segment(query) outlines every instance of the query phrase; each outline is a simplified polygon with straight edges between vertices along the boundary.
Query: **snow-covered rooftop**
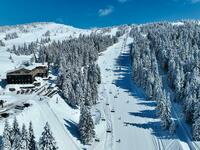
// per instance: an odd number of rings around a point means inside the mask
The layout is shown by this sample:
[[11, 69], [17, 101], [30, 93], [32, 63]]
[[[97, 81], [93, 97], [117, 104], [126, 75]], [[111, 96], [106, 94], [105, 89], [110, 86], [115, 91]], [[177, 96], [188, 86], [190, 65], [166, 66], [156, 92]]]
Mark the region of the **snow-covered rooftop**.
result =
[[23, 69], [31, 71], [32, 70], [36, 68], [37, 67], [47, 67], [48, 66], [47, 63], [35, 63], [28, 66], [22, 65], [20, 67], [10, 70], [7, 71], [7, 73], [9, 73], [19, 70]]

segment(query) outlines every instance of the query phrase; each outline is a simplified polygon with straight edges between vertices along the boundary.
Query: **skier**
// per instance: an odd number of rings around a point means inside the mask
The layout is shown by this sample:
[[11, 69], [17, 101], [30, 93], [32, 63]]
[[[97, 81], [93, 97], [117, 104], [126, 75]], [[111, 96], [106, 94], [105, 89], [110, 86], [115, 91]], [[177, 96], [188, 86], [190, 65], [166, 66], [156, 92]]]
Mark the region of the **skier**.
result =
[[57, 97], [56, 102], [58, 105], [58, 99]]
[[3, 109], [4, 105], [3, 106], [4, 102], [3, 100], [2, 100], [0, 100], [0, 104], [2, 107]]

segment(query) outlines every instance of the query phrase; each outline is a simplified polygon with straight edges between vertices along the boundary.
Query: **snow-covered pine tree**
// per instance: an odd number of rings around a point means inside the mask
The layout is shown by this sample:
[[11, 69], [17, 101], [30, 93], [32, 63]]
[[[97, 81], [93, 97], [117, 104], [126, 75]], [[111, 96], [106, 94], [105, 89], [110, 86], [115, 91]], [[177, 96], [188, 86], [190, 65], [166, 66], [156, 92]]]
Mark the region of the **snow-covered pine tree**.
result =
[[28, 148], [29, 142], [28, 133], [25, 125], [24, 123], [22, 127], [21, 138], [21, 150], [30, 150]]
[[194, 111], [195, 109], [193, 120], [193, 138], [198, 141], [200, 141], [200, 108], [199, 110], [200, 106], [200, 102], [199, 101], [196, 105]]
[[160, 116], [162, 113], [164, 105], [164, 101], [166, 100], [166, 95], [163, 95], [166, 93], [163, 93], [163, 91], [159, 85], [157, 88], [157, 91], [155, 88], [156, 92], [156, 95], [155, 95], [157, 103], [156, 109], [157, 111], [158, 116]]
[[5, 44], [1, 39], [0, 42], [0, 48], [1, 46], [4, 47], [5, 45]]
[[51, 31], [47, 30], [44, 35], [46, 37], [50, 37], [50, 32]]
[[179, 64], [176, 68], [175, 73], [175, 77], [174, 84], [176, 95], [176, 100], [179, 101], [181, 100], [182, 94], [183, 89], [182, 89], [184, 85], [184, 78], [183, 67], [180, 67]]
[[28, 146], [28, 150], [37, 150], [37, 146], [36, 143], [33, 129], [32, 124], [32, 122], [30, 122], [29, 125], [28, 140], [29, 138]]
[[3, 39], [8, 40], [9, 40], [18, 38], [18, 34], [15, 32], [11, 33], [6, 34], [5, 38]]
[[198, 141], [200, 141], [200, 117], [196, 119], [193, 125], [193, 138]]
[[40, 150], [57, 150], [58, 148], [56, 145], [56, 143], [55, 138], [54, 138], [52, 133], [50, 129], [50, 127], [48, 123], [49, 122], [47, 122], [44, 128], [44, 132], [43, 130], [42, 135], [39, 141], [39, 146]]
[[17, 120], [15, 116], [13, 123], [13, 126], [11, 132], [11, 141], [12, 149], [16, 150], [20, 150], [21, 148], [21, 133], [19, 127], [18, 121]]
[[[194, 21], [183, 21], [183, 25], [179, 26], [174, 25], [170, 23], [158, 23], [145, 25], [141, 26], [138, 31], [138, 27], [132, 28], [130, 35], [133, 39], [131, 47], [132, 74], [135, 83], [136, 83], [143, 88], [148, 97], [151, 97], [159, 103], [161, 104], [159, 101], [162, 94], [159, 94], [160, 88], [162, 89], [163, 85], [159, 86], [157, 79], [162, 75], [167, 82], [169, 86], [172, 90], [175, 100], [179, 100], [182, 102], [180, 104], [184, 106], [184, 110], [187, 122], [194, 123], [198, 118], [194, 117], [195, 115], [195, 105], [196, 107], [200, 97], [199, 87], [200, 83], [199, 77], [200, 71], [199, 65], [200, 67], [199, 58], [200, 58], [199, 43], [200, 39], [199, 34], [200, 30], [200, 26], [197, 26], [198, 22]], [[172, 123], [170, 125], [170, 129], [174, 129], [175, 124], [172, 119]], [[149, 59], [151, 59], [151, 67], [149, 67], [150, 62]], [[150, 79], [155, 82], [152, 84]], [[152, 73], [154, 74], [154, 79], [151, 74]], [[160, 72], [154, 71], [158, 69]], [[165, 78], [166, 74], [168, 78]]]
[[169, 130], [170, 134], [174, 134], [176, 131], [176, 125], [175, 121], [171, 119], [171, 123], [169, 127]]
[[7, 120], [6, 119], [5, 123], [3, 135], [3, 150], [11, 150], [11, 146], [12, 148], [11, 143], [11, 128]]
[[94, 126], [93, 120], [91, 115], [90, 108], [87, 106], [83, 106], [85, 105], [81, 106], [81, 113], [79, 123], [79, 129], [81, 142], [84, 144], [89, 144], [91, 142], [95, 135]]
[[165, 99], [164, 97], [163, 102], [163, 104], [161, 110], [160, 119], [161, 117], [161, 124], [164, 129], [169, 129], [171, 125], [172, 121], [171, 116], [171, 105], [169, 93], [166, 97], [166, 94], [164, 90]]

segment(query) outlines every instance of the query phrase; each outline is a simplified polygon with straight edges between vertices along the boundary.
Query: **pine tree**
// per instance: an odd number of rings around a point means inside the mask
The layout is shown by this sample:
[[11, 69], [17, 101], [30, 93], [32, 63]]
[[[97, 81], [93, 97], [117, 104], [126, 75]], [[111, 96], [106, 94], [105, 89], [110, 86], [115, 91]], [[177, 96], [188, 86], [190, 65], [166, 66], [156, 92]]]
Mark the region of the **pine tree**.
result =
[[55, 138], [54, 138], [52, 133], [50, 129], [50, 127], [48, 123], [49, 122], [47, 122], [44, 128], [44, 132], [43, 130], [42, 135], [39, 141], [39, 144], [40, 150], [57, 150], [58, 148], [56, 145], [56, 143]]
[[36, 143], [33, 129], [32, 124], [32, 122], [30, 122], [29, 127], [28, 139], [29, 139], [28, 145], [28, 149], [31, 150], [37, 150], [37, 146]]
[[82, 105], [81, 112], [79, 123], [79, 129], [81, 142], [84, 144], [89, 144], [91, 142], [95, 135], [94, 126], [94, 125], [90, 111], [89, 107], [83, 106]]
[[198, 141], [200, 141], [200, 117], [196, 119], [193, 125], [193, 138]]
[[161, 111], [160, 118], [161, 116], [161, 124], [164, 129], [169, 129], [172, 122], [171, 117], [171, 104], [169, 94], [166, 98], [166, 95], [164, 91], [165, 98], [163, 100], [163, 105]]
[[162, 112], [164, 106], [164, 102], [166, 99], [166, 95], [163, 95], [166, 93], [163, 93], [162, 89], [158, 86], [157, 90], [156, 91], [155, 97], [157, 102], [156, 111], [157, 109], [157, 114], [160, 116]]
[[13, 125], [11, 133], [11, 140], [12, 148], [16, 150], [20, 150], [21, 146], [21, 133], [19, 127], [18, 121], [17, 120], [15, 116], [13, 123]]
[[21, 140], [21, 150], [28, 150], [29, 141], [28, 134], [25, 124], [24, 123], [22, 127]]
[[169, 127], [169, 132], [172, 134], [174, 134], [176, 130], [176, 124], [174, 120], [171, 120], [171, 123]]
[[0, 42], [0, 47], [3, 46], [4, 48], [5, 44], [1, 39]]
[[11, 146], [12, 148], [11, 143], [11, 129], [7, 120], [6, 119], [5, 123], [3, 135], [3, 150], [11, 150]]

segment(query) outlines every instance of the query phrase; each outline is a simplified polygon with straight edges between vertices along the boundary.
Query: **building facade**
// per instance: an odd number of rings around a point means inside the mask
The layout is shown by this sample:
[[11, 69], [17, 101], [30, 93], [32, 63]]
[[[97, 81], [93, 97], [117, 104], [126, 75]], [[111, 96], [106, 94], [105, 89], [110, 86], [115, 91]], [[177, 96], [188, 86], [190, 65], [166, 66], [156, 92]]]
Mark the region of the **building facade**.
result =
[[48, 67], [46, 66], [36, 66], [35, 68], [31, 69], [22, 68], [16, 69], [12, 71], [9, 71], [7, 74], [7, 78], [6, 76], [7, 80], [6, 78], [8, 84], [31, 84], [35, 81], [35, 77], [47, 77], [48, 75]]

